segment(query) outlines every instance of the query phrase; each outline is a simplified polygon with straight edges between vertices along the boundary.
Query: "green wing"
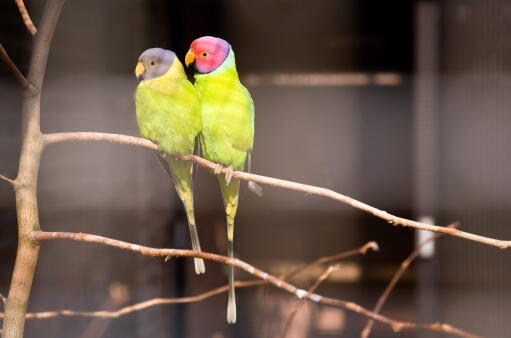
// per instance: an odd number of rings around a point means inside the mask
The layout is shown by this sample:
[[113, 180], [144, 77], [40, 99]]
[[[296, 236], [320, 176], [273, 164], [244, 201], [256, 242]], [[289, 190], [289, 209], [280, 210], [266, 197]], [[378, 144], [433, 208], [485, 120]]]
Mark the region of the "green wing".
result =
[[[136, 114], [141, 136], [155, 142], [160, 150], [169, 153], [176, 153], [184, 155], [193, 154], [196, 138], [201, 129], [201, 113], [200, 104], [194, 88], [187, 79], [167, 79], [158, 89], [147, 86], [142, 82], [138, 86], [135, 94]], [[192, 163], [188, 161], [183, 161], [167, 156], [165, 160], [168, 167], [163, 163], [165, 168], [171, 175], [176, 190], [184, 205], [188, 219], [193, 249], [200, 252], [200, 247], [195, 222], [193, 204], [193, 186]], [[205, 272], [203, 260], [195, 258], [195, 269], [197, 274]]]

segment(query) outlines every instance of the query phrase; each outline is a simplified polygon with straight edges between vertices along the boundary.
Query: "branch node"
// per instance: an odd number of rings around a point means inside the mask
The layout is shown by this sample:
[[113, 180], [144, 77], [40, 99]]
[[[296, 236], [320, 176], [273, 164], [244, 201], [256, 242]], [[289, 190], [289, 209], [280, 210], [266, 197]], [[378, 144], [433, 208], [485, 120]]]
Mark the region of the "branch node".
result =
[[12, 186], [15, 191], [19, 186], [18, 182], [15, 180], [10, 179], [4, 175], [2, 174], [0, 174], [0, 179], [1, 179], [7, 182]]
[[366, 254], [369, 249], [373, 250], [374, 251], [379, 251], [380, 249], [380, 248], [377, 242], [373, 241], [370, 242], [369, 241], [366, 245], [365, 244], [361, 250], [362, 253], [365, 254]]
[[402, 330], [403, 326], [403, 324], [401, 323], [394, 323], [390, 325], [392, 326], [391, 327], [394, 332], [398, 332]]

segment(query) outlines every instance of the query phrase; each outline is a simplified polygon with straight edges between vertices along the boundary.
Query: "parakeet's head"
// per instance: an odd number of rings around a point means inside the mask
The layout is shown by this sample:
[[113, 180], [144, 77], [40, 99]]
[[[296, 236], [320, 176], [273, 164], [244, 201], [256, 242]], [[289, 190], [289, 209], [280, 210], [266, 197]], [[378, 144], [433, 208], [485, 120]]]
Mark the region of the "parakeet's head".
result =
[[229, 54], [231, 48], [228, 42], [219, 38], [208, 36], [204, 36], [193, 41], [185, 58], [185, 62], [187, 66], [193, 63], [197, 72], [201, 74], [205, 74], [213, 71], [219, 67], [225, 60]]
[[135, 74], [137, 78], [142, 77], [143, 80], [150, 80], [159, 77], [163, 75], [169, 70], [173, 63], [176, 57], [175, 53], [169, 50], [158, 48], [150, 48], [145, 51], [140, 55], [138, 63], [135, 70]]

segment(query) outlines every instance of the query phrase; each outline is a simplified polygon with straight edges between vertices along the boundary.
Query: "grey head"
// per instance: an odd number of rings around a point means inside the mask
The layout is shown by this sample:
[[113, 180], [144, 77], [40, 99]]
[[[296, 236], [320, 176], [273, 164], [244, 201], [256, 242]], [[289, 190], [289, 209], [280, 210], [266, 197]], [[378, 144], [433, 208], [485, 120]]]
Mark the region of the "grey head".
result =
[[140, 55], [139, 60], [135, 72], [137, 78], [142, 77], [143, 80], [150, 80], [161, 76], [165, 74], [169, 69], [172, 65], [176, 56], [174, 52], [167, 50], [159, 48], [150, 48], [145, 51]]

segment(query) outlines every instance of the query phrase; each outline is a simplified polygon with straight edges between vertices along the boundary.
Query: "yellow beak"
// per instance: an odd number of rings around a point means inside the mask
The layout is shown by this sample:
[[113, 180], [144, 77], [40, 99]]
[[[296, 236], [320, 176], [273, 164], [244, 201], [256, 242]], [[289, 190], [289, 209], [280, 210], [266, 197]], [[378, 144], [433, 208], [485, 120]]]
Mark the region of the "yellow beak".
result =
[[192, 49], [190, 49], [187, 53], [185, 57], [185, 62], [186, 66], [188, 66], [195, 61], [195, 55]]
[[145, 71], [145, 69], [142, 63], [140, 62], [138, 62], [138, 63], [135, 70], [135, 74], [138, 79]]

